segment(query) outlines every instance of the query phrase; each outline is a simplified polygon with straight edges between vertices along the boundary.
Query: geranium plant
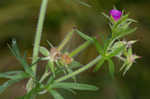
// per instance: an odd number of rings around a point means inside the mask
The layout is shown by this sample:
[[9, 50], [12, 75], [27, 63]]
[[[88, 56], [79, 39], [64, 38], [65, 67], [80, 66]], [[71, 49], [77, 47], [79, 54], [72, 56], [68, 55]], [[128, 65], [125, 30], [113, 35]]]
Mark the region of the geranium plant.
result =
[[[75, 27], [69, 32], [59, 46], [56, 46], [52, 45], [48, 40], [48, 43], [51, 48], [52, 49], [47, 49], [46, 47], [42, 46], [40, 46], [40, 42], [42, 34], [42, 30], [47, 6], [48, 0], [42, 0], [41, 8], [36, 32], [34, 46], [33, 51], [32, 62], [33, 63], [29, 64], [26, 59], [26, 55], [22, 56], [20, 53], [19, 49], [15, 40], [12, 40], [12, 45], [9, 45], [10, 50], [17, 59], [20, 62], [24, 69], [24, 71], [11, 71], [3, 73], [0, 73], [0, 78], [5, 78], [9, 79], [8, 81], [1, 85], [0, 86], [0, 93], [2, 93], [5, 89], [11, 85], [24, 79], [29, 79], [26, 85], [26, 89], [27, 91], [25, 95], [17, 99], [35, 99], [37, 95], [45, 94], [46, 93], [50, 93], [54, 98], [55, 99], [63, 99], [63, 96], [56, 90], [60, 88], [67, 90], [74, 93], [74, 90], [82, 90], [95, 91], [99, 89], [95, 86], [86, 84], [78, 83], [76, 76], [80, 74], [82, 72], [94, 66], [95, 66], [93, 71], [96, 71], [100, 69], [106, 61], [108, 64], [108, 68], [111, 76], [113, 77], [114, 75], [115, 68], [115, 64], [112, 59], [115, 57], [122, 61], [123, 65], [121, 66], [120, 70], [123, 71], [123, 76], [127, 72], [135, 61], [140, 56], [135, 55], [132, 50], [132, 46], [136, 41], [137, 40], [126, 41], [121, 39], [133, 32], [137, 29], [134, 27], [130, 27], [130, 23], [131, 24], [136, 21], [130, 18], [128, 14], [126, 14], [122, 11], [116, 9], [112, 9], [108, 15], [104, 13], [102, 14], [109, 20], [109, 24], [111, 31], [111, 36], [108, 37], [104, 42], [104, 44], [99, 43], [99, 42], [96, 37], [91, 37], [83, 33]], [[89, 44], [93, 44], [97, 50], [99, 54], [96, 58], [89, 62], [88, 64], [84, 65], [75, 60], [74, 57], [80, 52], [86, 48]], [[64, 46], [70, 41], [73, 34], [74, 33], [76, 33], [81, 37], [87, 41], [78, 47], [71, 52], [63, 51], [64, 50]], [[41, 62], [42, 61], [46, 61], [45, 70], [45, 71], [39, 80], [39, 78], [37, 78], [36, 70], [39, 62]], [[43, 56], [39, 56], [40, 53]], [[70, 80], [68, 82], [68, 79], [72, 79]]]

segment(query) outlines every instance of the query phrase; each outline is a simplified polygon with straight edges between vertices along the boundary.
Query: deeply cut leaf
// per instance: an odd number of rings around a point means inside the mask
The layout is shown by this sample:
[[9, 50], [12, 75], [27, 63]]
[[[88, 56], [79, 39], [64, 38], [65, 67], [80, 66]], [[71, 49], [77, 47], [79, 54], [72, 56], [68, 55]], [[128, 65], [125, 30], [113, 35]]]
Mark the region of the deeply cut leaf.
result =
[[14, 41], [13, 39], [12, 44], [11, 46], [8, 46], [13, 54], [21, 64], [22, 67], [23, 65], [23, 69], [24, 68], [26, 72], [32, 76], [34, 75], [33, 71], [32, 70], [29, 66], [27, 62], [24, 57], [21, 56], [20, 53], [19, 49], [15, 40]]

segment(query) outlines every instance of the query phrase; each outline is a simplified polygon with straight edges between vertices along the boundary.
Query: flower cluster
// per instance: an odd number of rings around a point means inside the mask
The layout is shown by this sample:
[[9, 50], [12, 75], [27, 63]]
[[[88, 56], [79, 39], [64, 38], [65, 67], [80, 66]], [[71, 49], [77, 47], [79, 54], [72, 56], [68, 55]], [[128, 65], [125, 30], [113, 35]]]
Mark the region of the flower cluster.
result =
[[99, 62], [95, 68], [95, 72], [96, 71], [103, 65], [105, 61], [108, 61], [109, 65], [109, 70], [112, 76], [114, 73], [114, 64], [112, 60], [113, 57], [116, 57], [122, 60], [123, 61], [123, 65], [120, 70], [123, 70], [124, 68], [123, 76], [127, 72], [135, 61], [136, 59], [140, 58], [140, 57], [134, 54], [132, 54], [132, 43], [133, 45], [136, 41], [135, 40], [131, 41], [122, 41], [122, 38], [129, 34], [134, 32], [137, 29], [135, 28], [130, 27], [130, 23], [131, 24], [136, 21], [128, 17], [130, 15], [126, 14], [123, 14], [122, 11], [116, 9], [112, 9], [109, 14], [111, 15], [107, 15], [103, 13], [104, 16], [109, 19], [110, 23], [109, 25], [111, 30], [111, 37], [108, 37], [108, 38], [105, 45], [104, 43], [104, 47], [101, 47], [101, 45], [97, 43], [99, 42], [95, 40], [96, 45], [98, 52], [102, 55], [102, 59]]
[[112, 51], [116, 49], [116, 50], [120, 48], [122, 46], [123, 46], [125, 47], [121, 49], [124, 49], [120, 51], [116, 56], [121, 59], [124, 63], [122, 67], [119, 69], [122, 70], [125, 68], [124, 72], [123, 73], [124, 76], [125, 74], [130, 68], [135, 61], [137, 59], [141, 57], [139, 55], [138, 57], [135, 53], [134, 55], [132, 49], [132, 44], [136, 43], [136, 40], [128, 41], [121, 41], [118, 39], [122, 37], [123, 37], [128, 34], [133, 32], [133, 30], [134, 32], [136, 28], [132, 29], [133, 28], [129, 28], [129, 26], [132, 22], [136, 22], [135, 20], [128, 18], [128, 15], [124, 15], [123, 16], [122, 11], [116, 9], [112, 9], [110, 12], [111, 18], [116, 22], [114, 23], [113, 23], [111, 27], [114, 27], [112, 28], [112, 32], [113, 34], [111, 35], [115, 35], [114, 37], [118, 38], [115, 40], [119, 40], [120, 41], [117, 41], [112, 45], [111, 49]]

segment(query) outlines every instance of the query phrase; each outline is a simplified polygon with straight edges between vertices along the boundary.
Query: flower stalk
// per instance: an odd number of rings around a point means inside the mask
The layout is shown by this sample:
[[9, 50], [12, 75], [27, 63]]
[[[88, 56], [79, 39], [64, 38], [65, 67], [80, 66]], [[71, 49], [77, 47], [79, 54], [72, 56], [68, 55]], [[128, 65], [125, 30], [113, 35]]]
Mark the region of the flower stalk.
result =
[[101, 58], [101, 55], [98, 56], [93, 60], [83, 67], [71, 73], [60, 78], [55, 80], [55, 82], [60, 82], [68, 79], [79, 74], [84, 71], [95, 65]]

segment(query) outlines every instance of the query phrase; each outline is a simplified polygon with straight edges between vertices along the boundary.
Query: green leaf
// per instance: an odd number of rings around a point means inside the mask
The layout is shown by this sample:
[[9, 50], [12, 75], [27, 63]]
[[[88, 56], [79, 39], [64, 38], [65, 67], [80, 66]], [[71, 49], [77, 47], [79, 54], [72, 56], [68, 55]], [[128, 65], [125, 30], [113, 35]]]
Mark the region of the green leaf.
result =
[[48, 50], [44, 47], [41, 46], [39, 50], [42, 55], [45, 56], [49, 56], [50, 54]]
[[[117, 23], [112, 16], [110, 16], [110, 20], [111, 24], [116, 24]], [[112, 27], [113, 29], [113, 26]]]
[[102, 12], [102, 15], [105, 17], [110, 21], [111, 21], [110, 16], [109, 17], [106, 13]]
[[47, 82], [47, 87], [46, 85], [47, 88], [52, 85], [50, 84], [53, 83], [55, 78], [52, 76], [50, 76]]
[[51, 42], [50, 43], [47, 39], [47, 42], [49, 46], [49, 47], [53, 48], [54, 47]]
[[34, 99], [34, 98], [33, 94], [29, 93], [27, 93], [27, 94], [16, 99]]
[[129, 18], [128, 17], [127, 21], [137, 23], [137, 21], [133, 19]]
[[75, 31], [83, 38], [88, 41], [92, 41], [93, 43], [93, 38], [87, 35], [76, 29]]
[[30, 91], [23, 96], [16, 99], [34, 99], [34, 95], [35, 95], [42, 90], [41, 86], [43, 85], [38, 83], [35, 88], [32, 88], [31, 91]]
[[99, 53], [100, 54], [104, 56], [104, 51], [102, 47], [99, 42], [95, 39], [93, 39], [94, 43], [94, 45], [95, 45], [97, 50]]
[[69, 64], [69, 67], [73, 69], [83, 66], [82, 64], [77, 61], [73, 60], [71, 64]]
[[117, 37], [118, 39], [123, 37], [127, 35], [136, 31], [137, 30], [136, 26], [135, 28], [129, 29], [128, 28], [125, 32], [124, 30], [124, 33], [119, 33], [121, 34]]
[[127, 19], [129, 15], [127, 14], [123, 16], [122, 15], [121, 19], [120, 19], [116, 22], [115, 23], [112, 28], [112, 33], [116, 33], [114, 32], [117, 31], [119, 26], [121, 25], [119, 24], [122, 24], [126, 19], [127, 21]]
[[132, 48], [129, 48], [128, 51], [128, 56], [132, 56], [133, 55]]
[[74, 27], [65, 37], [65, 38], [57, 48], [57, 50], [61, 51], [64, 47], [71, 39], [75, 31]]
[[117, 56], [119, 54], [124, 50], [125, 46], [126, 45], [122, 44], [120, 45], [116, 46], [118, 45], [113, 45], [117, 47], [112, 48], [112, 50], [108, 55], [109, 59], [110, 58], [114, 56]]
[[56, 66], [57, 69], [56, 69], [55, 73], [58, 74], [62, 72], [65, 74], [67, 74], [66, 69], [64, 65], [65, 64], [60, 61], [59, 62], [57, 61], [55, 66]]
[[133, 20], [129, 19], [124, 20], [121, 24], [118, 25], [116, 29], [121, 29], [125, 30], [129, 28], [130, 24], [134, 23], [133, 22]]
[[108, 59], [109, 69], [110, 74], [113, 78], [114, 74], [115, 69], [113, 61], [110, 59]]
[[[12, 80], [9, 80], [1, 85], [0, 86], [0, 92], [1, 94], [4, 90], [5, 92], [5, 89], [9, 87], [11, 85], [25, 78], [28, 78], [30, 76], [28, 75], [24, 72], [16, 71], [14, 71], [12, 72], [1, 73], [0, 76], [1, 77], [7, 78]], [[13, 75], [12, 76], [12, 74], [13, 74]], [[14, 76], [14, 74], [15, 74], [15, 75]]]
[[42, 83], [51, 73], [49, 70], [49, 69], [48, 65], [46, 65], [44, 74], [42, 75], [39, 81], [39, 83]]
[[10, 71], [12, 72], [8, 72], [0, 73], [0, 78], [10, 78], [11, 76], [19, 73], [23, 71]]
[[55, 98], [53, 99], [64, 99], [63, 96], [60, 96], [62, 95], [57, 92], [58, 91], [53, 90], [49, 90], [50, 94]]
[[94, 69], [94, 71], [96, 71], [100, 69], [103, 64], [104, 64], [105, 60], [106, 59], [102, 58], [101, 59], [98, 63]]
[[[0, 92], [1, 94], [4, 90], [5, 92], [5, 89], [9, 87], [11, 85], [23, 79], [29, 77], [23, 72], [20, 73], [12, 77], [9, 77], [13, 79], [12, 80], [8, 80], [8, 81], [1, 85], [0, 86]], [[9, 74], [9, 73], [8, 72], [8, 74]]]
[[13, 54], [21, 64], [27, 73], [31, 75], [32, 76], [35, 74], [33, 73], [31, 68], [29, 66], [24, 57], [23, 58], [20, 54], [19, 48], [17, 46], [16, 40], [14, 40], [13, 39], [12, 44], [11, 46], [8, 46]]
[[48, 64], [48, 66], [53, 74], [54, 77], [55, 75], [55, 69], [54, 62], [53, 62], [50, 60], [49, 59], [47, 66]]
[[73, 0], [75, 1], [82, 5], [87, 7], [91, 7], [92, 6], [80, 0]]
[[7, 88], [11, 85], [19, 81], [17, 80], [8, 80], [8, 81], [1, 85], [0, 86], [0, 93], [4, 92], [6, 88]]
[[86, 84], [75, 83], [77, 82], [74, 83], [68, 82], [65, 82], [61, 83], [55, 83], [51, 85], [51, 88], [59, 88], [70, 89], [81, 90], [94, 91], [98, 90], [99, 89], [95, 86]]
[[128, 26], [134, 22], [127, 22], [121, 26], [122, 29], [126, 30], [130, 27]]
[[106, 54], [108, 49], [110, 48], [108, 47], [112, 47], [111, 46], [115, 40], [115, 37], [114, 39], [111, 35], [109, 36], [108, 36], [104, 43], [104, 49], [103, 47], [104, 53], [103, 51], [104, 55]]
[[15, 39], [12, 40], [12, 45], [10, 47], [8, 44], [8, 46], [13, 54], [13, 55], [17, 57], [20, 53]]
[[[72, 73], [73, 72], [71, 68], [70, 70], [70, 68], [66, 67], [68, 73]], [[72, 78], [76, 83], [76, 76], [72, 76]]]
[[11, 72], [0, 73], [0, 78], [5, 78], [12, 79], [16, 80], [14, 79], [26, 78], [30, 76], [26, 73], [22, 71], [13, 71]]
[[129, 64], [125, 67], [125, 69], [123, 73], [123, 77], [131, 67], [132, 65], [132, 63], [131, 63]]
[[128, 62], [126, 59], [120, 69], [121, 72], [126, 66], [127, 66]]

